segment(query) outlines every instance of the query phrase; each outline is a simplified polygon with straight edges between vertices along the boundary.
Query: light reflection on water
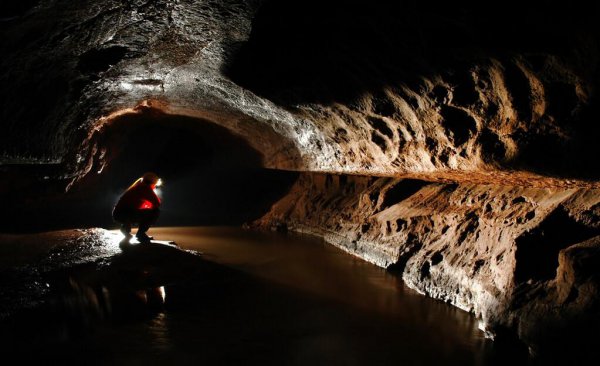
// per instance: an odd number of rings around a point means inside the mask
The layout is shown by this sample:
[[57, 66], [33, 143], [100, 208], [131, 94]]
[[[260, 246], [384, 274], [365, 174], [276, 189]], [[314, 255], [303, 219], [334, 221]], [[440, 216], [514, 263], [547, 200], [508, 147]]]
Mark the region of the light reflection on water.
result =
[[151, 336], [152, 343], [149, 346], [158, 351], [163, 352], [167, 352], [173, 349], [173, 345], [171, 343], [171, 338], [169, 334], [168, 322], [167, 319], [168, 315], [164, 313], [158, 313], [148, 324], [148, 330]]
[[[62, 362], [65, 357], [79, 359], [92, 364], [183, 364], [192, 362], [210, 364], [283, 364], [302, 365], [441, 364], [484, 365], [497, 360], [498, 353], [477, 327], [477, 320], [469, 314], [441, 302], [424, 297], [406, 287], [399, 277], [315, 239], [292, 235], [250, 232], [235, 228], [192, 228], [154, 228], [150, 231], [158, 240], [175, 240], [182, 249], [202, 252], [205, 260], [168, 246], [132, 246], [93, 271], [78, 271], [63, 293], [61, 302], [66, 305], [60, 314], [71, 325], [59, 340], [38, 342], [44, 359]], [[114, 238], [112, 232], [109, 246], [114, 246]]]
[[[305, 236], [249, 232], [233, 228], [194, 228], [161, 228], [154, 231], [158, 238], [168, 238], [177, 242], [180, 247], [200, 251], [208, 259], [282, 285], [366, 309], [400, 317], [407, 317], [406, 312], [410, 310], [421, 312], [422, 306], [429, 304], [442, 305], [437, 301], [431, 300], [406, 287], [400, 277], [346, 253], [318, 239]], [[469, 324], [475, 321], [471, 316], [455, 308], [443, 305], [441, 307]]]
[[464, 347], [479, 349], [490, 343], [479, 329], [477, 319], [463, 311], [438, 301], [423, 296], [405, 286], [401, 278], [325, 243], [319, 239], [296, 235], [285, 235], [277, 233], [263, 233], [247, 232], [231, 228], [195, 228], [161, 228], [154, 231], [158, 238], [174, 240], [183, 248], [196, 250], [204, 253], [208, 259], [235, 268], [278, 284], [369, 312], [375, 312], [405, 326], [417, 328], [443, 343], [445, 338], [461, 343]]

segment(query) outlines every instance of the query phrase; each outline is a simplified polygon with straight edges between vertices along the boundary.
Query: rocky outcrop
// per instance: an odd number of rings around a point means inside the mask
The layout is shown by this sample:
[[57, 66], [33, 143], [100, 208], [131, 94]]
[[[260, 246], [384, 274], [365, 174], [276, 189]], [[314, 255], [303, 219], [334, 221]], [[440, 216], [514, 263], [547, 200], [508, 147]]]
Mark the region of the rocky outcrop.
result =
[[322, 236], [329, 242], [351, 253], [401, 274], [405, 282], [414, 289], [474, 313], [482, 319], [481, 326], [491, 337], [508, 328], [513, 330], [536, 351], [541, 343], [546, 342], [545, 333], [568, 339], [578, 334], [573, 330], [565, 334], [555, 330], [577, 319], [598, 319], [597, 306], [598, 273], [597, 268], [598, 240], [600, 233], [600, 191], [581, 189], [549, 189], [467, 184], [444, 184], [405, 179], [319, 174], [303, 174], [286, 197], [273, 206], [271, 212], [260, 220], [257, 225], [277, 230], [286, 229]]

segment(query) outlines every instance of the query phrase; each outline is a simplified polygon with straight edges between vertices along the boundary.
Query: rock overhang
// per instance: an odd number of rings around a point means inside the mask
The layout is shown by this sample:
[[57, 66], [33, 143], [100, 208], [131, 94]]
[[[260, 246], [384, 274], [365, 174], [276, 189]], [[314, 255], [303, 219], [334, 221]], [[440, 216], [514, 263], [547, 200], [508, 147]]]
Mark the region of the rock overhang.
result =
[[[182, 2], [72, 4], [57, 0], [42, 2], [20, 19], [5, 23], [5, 35], [25, 34], [5, 47], [10, 51], [4, 63], [10, 76], [18, 63], [25, 76], [25, 88], [37, 83], [35, 94], [49, 94], [51, 88], [36, 71], [60, 77], [59, 99], [34, 114], [7, 104], [4, 162], [61, 162], [77, 171], [76, 154], [67, 147], [80, 145], [99, 124], [110, 119], [114, 111], [132, 109], [150, 100], [168, 113], [196, 116], [209, 119], [255, 141], [265, 133], [274, 136], [255, 144], [265, 151], [268, 167], [301, 170], [373, 175], [408, 176], [459, 181], [474, 176], [481, 182], [509, 184], [563, 177], [566, 186], [589, 186], [597, 171], [586, 142], [598, 133], [587, 121], [596, 85], [584, 76], [589, 72], [580, 64], [596, 54], [593, 40], [572, 47], [572, 51], [587, 49], [589, 56], [574, 56], [565, 51], [542, 47], [534, 53], [505, 45], [486, 55], [485, 48], [472, 39], [466, 52], [438, 41], [430, 46], [433, 54], [447, 51], [453, 61], [444, 68], [422, 66], [427, 53], [414, 54], [410, 63], [399, 63], [392, 79], [373, 78], [390, 70], [389, 60], [377, 61], [376, 54], [351, 54], [331, 71], [354, 77], [347, 87], [357, 89], [354, 98], [340, 101], [335, 85], [324, 102], [287, 97], [304, 95], [295, 83], [287, 83], [276, 61], [293, 68], [305, 62], [276, 54], [269, 60], [273, 46], [287, 49], [315, 37], [329, 38], [331, 29], [318, 22], [324, 15], [315, 14], [311, 34], [290, 26], [274, 37], [288, 37], [289, 44], [275, 44], [266, 31], [277, 30], [273, 17], [279, 10], [291, 17], [291, 24], [306, 25], [305, 11], [295, 15], [269, 2], [231, 1], [200, 5]], [[351, 38], [342, 34], [344, 29], [356, 30], [356, 26], [348, 25], [358, 9], [355, 4], [348, 4], [348, 20], [331, 13], [339, 27], [332, 39], [346, 45]], [[390, 34], [377, 41], [396, 42], [402, 35]], [[326, 90], [329, 81], [316, 81], [314, 90]], [[48, 32], [29, 40], [36, 26]], [[264, 77], [263, 84], [247, 79], [253, 73]], [[381, 29], [395, 26], [388, 16], [381, 24]], [[376, 30], [364, 30], [360, 39], [378, 34]], [[361, 72], [359, 65], [371, 57], [374, 61]], [[378, 14], [375, 4], [360, 15]], [[280, 96], [268, 92], [267, 85], [272, 89], [279, 85]], [[13, 84], [17, 97], [28, 92]], [[51, 8], [58, 12], [53, 19], [47, 16]], [[463, 25], [467, 28], [479, 24], [474, 20]], [[421, 70], [421, 74], [404, 75], [409, 71]], [[76, 17], [74, 24], [66, 25], [70, 17]], [[32, 142], [17, 146], [18, 139]], [[30, 105], [24, 109], [33, 110], [40, 106]], [[315, 51], [324, 50], [318, 41]], [[267, 55], [253, 55], [262, 49]], [[415, 46], [400, 44], [405, 50]], [[366, 80], [355, 80], [365, 73]], [[285, 157], [292, 150], [297, 156]], [[567, 34], [586, 34], [576, 30]]]

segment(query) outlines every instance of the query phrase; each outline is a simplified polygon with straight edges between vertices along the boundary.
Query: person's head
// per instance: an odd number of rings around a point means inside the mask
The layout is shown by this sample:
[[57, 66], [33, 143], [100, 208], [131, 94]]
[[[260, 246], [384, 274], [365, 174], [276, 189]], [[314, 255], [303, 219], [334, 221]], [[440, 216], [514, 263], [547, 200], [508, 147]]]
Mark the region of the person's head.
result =
[[148, 172], [144, 174], [142, 178], [143, 183], [147, 184], [151, 186], [155, 186], [159, 180], [159, 178], [155, 173], [151, 172]]

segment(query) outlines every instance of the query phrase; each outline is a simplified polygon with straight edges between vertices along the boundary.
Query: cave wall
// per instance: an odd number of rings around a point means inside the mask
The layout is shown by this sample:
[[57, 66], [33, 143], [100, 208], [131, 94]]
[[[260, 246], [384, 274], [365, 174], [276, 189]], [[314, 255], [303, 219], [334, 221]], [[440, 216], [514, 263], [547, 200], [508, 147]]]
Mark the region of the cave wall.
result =
[[595, 4], [565, 6], [508, 2], [494, 12], [464, 3], [436, 7], [408, 2], [393, 4], [327, 1], [206, 1], [90, 1], [45, 0], [20, 5], [0, 22], [2, 57], [0, 110], [2, 122], [0, 161], [3, 165], [55, 165], [54, 177], [80, 178], [101, 150], [92, 135], [121, 113], [132, 113], [149, 108], [168, 114], [196, 117], [214, 122], [242, 136], [263, 153], [265, 166], [271, 168], [363, 174], [419, 176], [428, 179], [515, 184], [547, 177], [560, 177], [564, 186], [594, 185], [599, 171], [593, 142], [599, 137], [597, 100], [599, 48]]
[[[546, 341], [541, 336], [550, 328], [555, 335], [560, 324], [568, 324], [576, 315], [597, 321], [598, 293], [599, 280], [597, 267], [600, 233], [600, 191], [584, 189], [547, 189], [490, 185], [433, 183], [410, 179], [303, 173], [286, 197], [273, 206], [271, 212], [255, 223], [259, 227], [275, 230], [290, 230], [317, 235], [348, 252], [401, 274], [407, 284], [420, 292], [447, 302], [473, 313], [482, 319], [481, 326], [492, 336], [507, 328], [516, 332], [533, 347]], [[567, 337], [580, 334], [572, 330]]]
[[[503, 2], [501, 6], [460, 2], [433, 5], [427, 2], [398, 2], [368, 5], [360, 2], [291, 2], [267, 2], [255, 16], [249, 38], [229, 67], [228, 73], [235, 82], [317, 123], [325, 141], [321, 156], [308, 163], [309, 168], [367, 174], [391, 174], [423, 173], [431, 178], [453, 173], [457, 179], [503, 180], [514, 185], [516, 181], [497, 172], [509, 170], [523, 170], [552, 176], [597, 178], [598, 164], [588, 143], [590, 135], [598, 136], [595, 103], [598, 76], [599, 44], [594, 34], [599, 28], [591, 14], [599, 14], [595, 5], [571, 4], [550, 5], [536, 1], [525, 3]], [[336, 158], [327, 163], [330, 151]]]
[[19, 167], [25, 165], [46, 166], [49, 171], [43, 173], [53, 179], [76, 180], [88, 173], [93, 162], [102, 159], [102, 149], [95, 136], [123, 114], [163, 113], [207, 120], [220, 125], [245, 138], [255, 148], [263, 153], [265, 166], [279, 168], [299, 166], [296, 150], [289, 137], [296, 135], [289, 130], [292, 116], [239, 87], [222, 75], [219, 69], [234, 45], [247, 37], [252, 16], [258, 5], [257, 1], [210, 1], [204, 4], [193, 1], [90, 1], [44, 0], [34, 4], [20, 15], [6, 18], [0, 24], [2, 59], [0, 111], [2, 123], [0, 161], [2, 165]]

